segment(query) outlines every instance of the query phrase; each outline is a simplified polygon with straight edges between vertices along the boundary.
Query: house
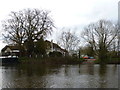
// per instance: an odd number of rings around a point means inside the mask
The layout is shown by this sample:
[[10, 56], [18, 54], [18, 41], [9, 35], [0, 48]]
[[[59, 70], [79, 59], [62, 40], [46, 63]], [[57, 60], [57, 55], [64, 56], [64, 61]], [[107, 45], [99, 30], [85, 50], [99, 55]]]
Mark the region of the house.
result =
[[48, 56], [50, 52], [59, 52], [64, 56], [68, 54], [68, 51], [60, 47], [58, 44], [52, 42], [54, 41], [52, 39], [51, 42], [47, 40], [45, 41], [47, 45], [47, 51], [46, 52]]
[[[57, 44], [56, 43], [53, 43], [53, 41], [50, 42], [51, 41], [45, 40], [45, 43], [46, 43], [47, 47], [46, 47], [46, 54], [49, 55], [50, 52], [58, 52], [61, 53], [62, 55], [65, 56], [68, 52], [65, 49], [63, 49]], [[1, 50], [2, 56], [19, 56], [20, 53], [19, 48], [17, 45], [7, 45]], [[25, 49], [25, 48], [24, 49]], [[25, 50], [26, 51], [26, 50]], [[25, 53], [25, 52], [24, 53]], [[25, 55], [25, 54], [24, 55]]]
[[7, 45], [1, 50], [2, 56], [19, 56], [19, 50], [18, 46], [12, 45]]

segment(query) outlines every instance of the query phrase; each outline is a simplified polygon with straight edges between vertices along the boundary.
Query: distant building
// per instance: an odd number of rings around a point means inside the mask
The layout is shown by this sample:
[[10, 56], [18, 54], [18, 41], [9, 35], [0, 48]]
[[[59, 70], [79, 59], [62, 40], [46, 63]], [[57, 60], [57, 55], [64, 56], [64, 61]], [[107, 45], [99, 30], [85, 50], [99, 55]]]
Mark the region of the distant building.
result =
[[1, 50], [2, 56], [19, 56], [19, 50], [18, 46], [8, 45], [7, 45]]
[[64, 54], [64, 56], [68, 54], [68, 51], [60, 47], [58, 44], [54, 43], [53, 43], [52, 39], [51, 42], [47, 40], [45, 41], [47, 45], [47, 52], [45, 53], [49, 54], [51, 52], [55, 52], [53, 51], [62, 53], [63, 56]]

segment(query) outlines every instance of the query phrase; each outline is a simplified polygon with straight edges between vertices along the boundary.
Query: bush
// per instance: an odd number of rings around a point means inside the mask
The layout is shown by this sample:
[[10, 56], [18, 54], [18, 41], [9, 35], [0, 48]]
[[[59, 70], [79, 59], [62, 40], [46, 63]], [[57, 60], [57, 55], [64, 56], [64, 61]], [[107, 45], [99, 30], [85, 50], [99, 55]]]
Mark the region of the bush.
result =
[[62, 57], [63, 56], [61, 52], [53, 51], [54, 52], [50, 52], [49, 55], [51, 57]]

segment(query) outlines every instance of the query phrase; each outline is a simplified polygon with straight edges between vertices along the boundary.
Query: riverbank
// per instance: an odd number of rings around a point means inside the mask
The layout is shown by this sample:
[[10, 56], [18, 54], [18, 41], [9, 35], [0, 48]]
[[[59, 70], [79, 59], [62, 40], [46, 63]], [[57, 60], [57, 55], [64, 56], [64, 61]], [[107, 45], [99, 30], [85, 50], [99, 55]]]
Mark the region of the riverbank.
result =
[[50, 65], [61, 64], [81, 64], [83, 61], [83, 59], [81, 59], [70, 57], [54, 57], [40, 58], [31, 58], [25, 57], [21, 57], [20, 59], [19, 57], [19, 62], [22, 64], [27, 64], [25, 63], [32, 64], [46, 64]]
[[[39, 58], [34, 58], [22, 57], [20, 58], [16, 61], [20, 63], [17, 64], [37, 64], [50, 65], [61, 65], [65, 64], [63, 65], [68, 64], [69, 66], [69, 64], [73, 65], [71, 64], [91, 64], [89, 63], [94, 64], [102, 64], [100, 63], [105, 64], [120, 64], [120, 59], [118, 58], [114, 58], [106, 60], [102, 60], [106, 62], [103, 62], [99, 60], [90, 60], [92, 59], [86, 60], [81, 58], [79, 59], [80, 58], [70, 57], [53, 57]], [[9, 63], [4, 63], [7, 64], [15, 64], [17, 63], [11, 63], [13, 62]], [[5, 59], [4, 61], [6, 61]]]
[[106, 64], [120, 64], [120, 58], [110, 58], [112, 59], [102, 60], [105, 62], [103, 62], [99, 60], [94, 61], [95, 64], [105, 63]]

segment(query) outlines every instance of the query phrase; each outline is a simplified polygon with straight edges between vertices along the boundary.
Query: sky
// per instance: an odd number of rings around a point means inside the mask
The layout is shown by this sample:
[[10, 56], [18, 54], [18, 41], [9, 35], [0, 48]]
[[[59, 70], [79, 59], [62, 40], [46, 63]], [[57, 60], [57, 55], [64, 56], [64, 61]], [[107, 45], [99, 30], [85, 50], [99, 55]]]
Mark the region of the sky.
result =
[[105, 19], [110, 20], [114, 22], [117, 22], [118, 14], [118, 4], [119, 0], [1, 0], [0, 5], [0, 41], [0, 50], [7, 44], [3, 43], [4, 41], [2, 38], [2, 21], [7, 19], [7, 18], [11, 11], [17, 11], [29, 8], [32, 8], [43, 9], [51, 11], [50, 15], [54, 21], [54, 23], [56, 27], [53, 31], [53, 34], [47, 38], [50, 40], [52, 39], [56, 42], [57, 39], [56, 39], [58, 35], [59, 35], [62, 30], [62, 28], [69, 28], [73, 30], [79, 35], [85, 26], [92, 22], [95, 22], [101, 19]]

